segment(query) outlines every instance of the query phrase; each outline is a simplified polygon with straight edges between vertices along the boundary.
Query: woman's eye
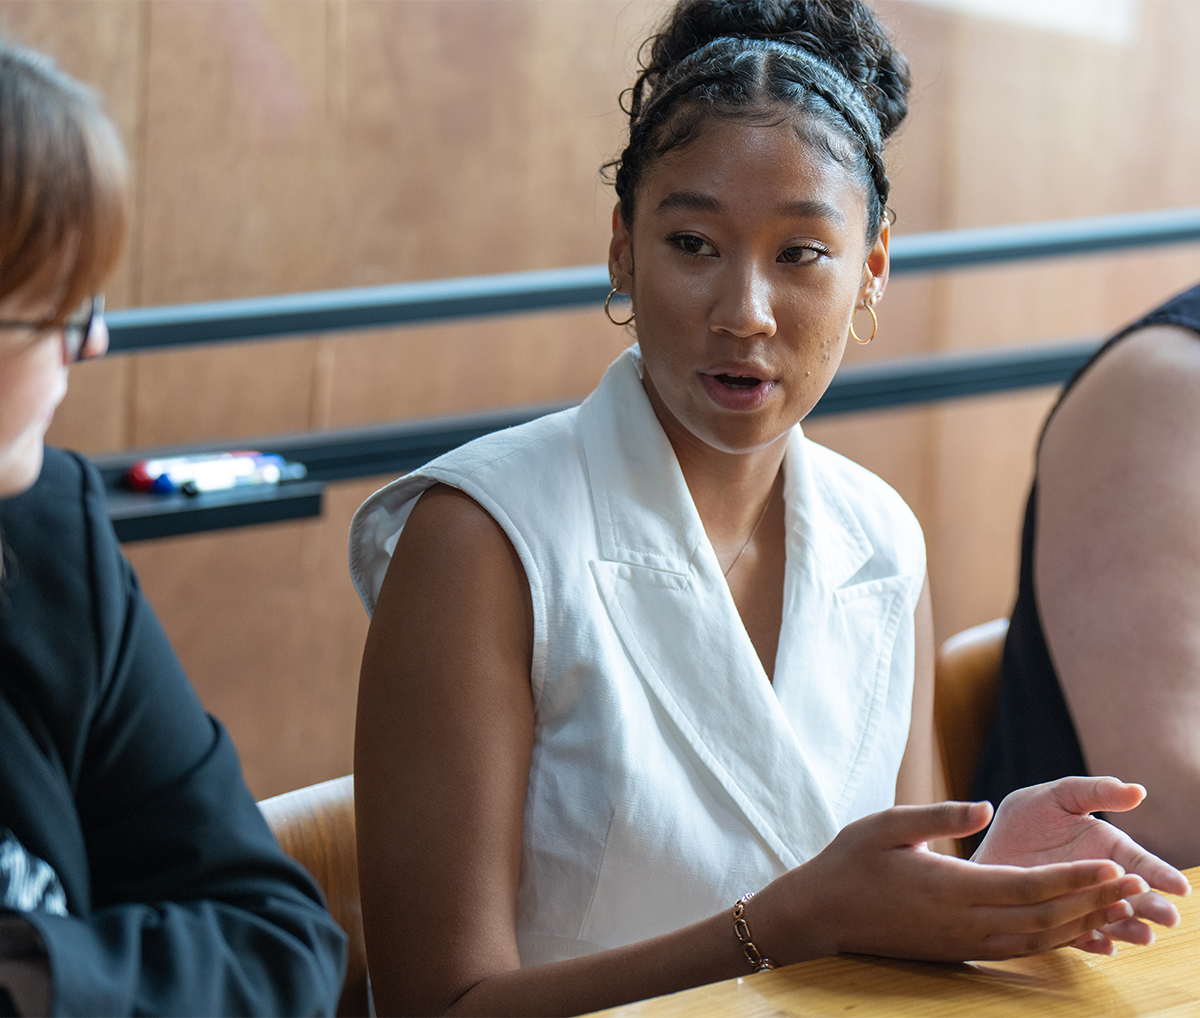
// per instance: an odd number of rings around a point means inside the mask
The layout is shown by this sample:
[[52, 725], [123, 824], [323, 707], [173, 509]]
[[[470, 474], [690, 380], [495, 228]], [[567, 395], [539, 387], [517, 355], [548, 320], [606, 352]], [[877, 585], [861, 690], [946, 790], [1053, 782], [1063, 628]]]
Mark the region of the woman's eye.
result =
[[716, 253], [712, 245], [700, 237], [690, 234], [677, 234], [668, 239], [687, 254], [696, 255], [707, 255]]
[[809, 246], [795, 246], [784, 249], [780, 254], [778, 260], [785, 263], [800, 264], [811, 262], [824, 253], [821, 249]]

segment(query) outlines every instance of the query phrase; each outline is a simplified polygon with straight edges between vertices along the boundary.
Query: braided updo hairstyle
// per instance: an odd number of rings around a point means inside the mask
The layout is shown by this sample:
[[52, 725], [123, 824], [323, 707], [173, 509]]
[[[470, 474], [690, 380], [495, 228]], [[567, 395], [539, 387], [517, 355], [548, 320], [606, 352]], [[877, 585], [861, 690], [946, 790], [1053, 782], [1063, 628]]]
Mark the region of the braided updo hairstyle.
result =
[[906, 58], [896, 50], [870, 8], [860, 0], [680, 0], [661, 31], [642, 45], [642, 71], [628, 92], [629, 142], [619, 158], [609, 163], [625, 224], [632, 229], [637, 186], [647, 167], [666, 153], [695, 139], [707, 117], [732, 117], [766, 125], [791, 121], [802, 135], [861, 179], [867, 201], [868, 247], [874, 244], [886, 206], [890, 186], [883, 159], [884, 145], [906, 116], [910, 73]]

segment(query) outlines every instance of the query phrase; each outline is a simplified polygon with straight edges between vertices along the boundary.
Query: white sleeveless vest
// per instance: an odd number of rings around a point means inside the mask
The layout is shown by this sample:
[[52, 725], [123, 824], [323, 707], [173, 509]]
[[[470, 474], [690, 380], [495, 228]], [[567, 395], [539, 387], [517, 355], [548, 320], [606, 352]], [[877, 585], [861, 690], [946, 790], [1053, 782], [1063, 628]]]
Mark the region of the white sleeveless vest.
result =
[[637, 347], [622, 353], [582, 406], [471, 442], [372, 494], [355, 515], [350, 534], [351, 575], [370, 612], [400, 532], [420, 492], [440, 481], [462, 490], [490, 512], [511, 540], [528, 577], [534, 616], [532, 685], [536, 712], [535, 743], [527, 793], [517, 935], [523, 965], [559, 960], [635, 942], [710, 916], [819, 852], [847, 822], [891, 805], [909, 728], [914, 674], [914, 612], [925, 574], [924, 544], [917, 521], [896, 493], [872, 473], [793, 432], [785, 455], [786, 555], [783, 620], [772, 687], [745, 630], [674, 454], [642, 388]]

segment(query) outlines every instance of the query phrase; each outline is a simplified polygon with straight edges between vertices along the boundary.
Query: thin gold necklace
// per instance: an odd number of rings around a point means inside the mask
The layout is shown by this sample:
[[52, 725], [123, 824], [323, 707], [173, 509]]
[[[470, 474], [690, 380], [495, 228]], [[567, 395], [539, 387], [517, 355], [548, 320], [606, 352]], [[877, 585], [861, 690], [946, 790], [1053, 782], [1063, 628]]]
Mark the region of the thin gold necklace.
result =
[[760, 514], [749, 535], [734, 559], [724, 571], [723, 576], [727, 578], [746, 551], [762, 523], [771, 504], [778, 481], [778, 474], [777, 474]]

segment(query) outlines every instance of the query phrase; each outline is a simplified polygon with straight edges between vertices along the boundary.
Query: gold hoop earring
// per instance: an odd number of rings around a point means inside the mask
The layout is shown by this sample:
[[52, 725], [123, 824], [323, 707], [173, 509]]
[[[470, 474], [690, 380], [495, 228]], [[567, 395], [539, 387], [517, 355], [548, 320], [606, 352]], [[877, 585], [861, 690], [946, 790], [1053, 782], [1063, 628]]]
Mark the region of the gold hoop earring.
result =
[[[873, 305], [877, 299], [877, 295], [873, 295], [873, 297], [864, 303], [863, 308], [868, 311], [872, 319], [873, 325], [870, 336], [865, 339], [860, 338], [855, 332], [853, 322], [853, 313], [850, 324], [850, 335], [856, 343], [863, 345], [869, 344], [875, 337], [878, 330], [878, 319], [873, 307]], [[858, 309], [854, 309], [856, 314]]]
[[626, 320], [620, 321], [613, 318], [610, 309], [610, 304], [612, 297], [618, 293], [618, 289], [614, 286], [610, 291], [605, 300], [604, 305], [604, 312], [612, 324], [619, 326], [624, 326], [633, 322], [634, 318], [632, 311], [630, 315]]

